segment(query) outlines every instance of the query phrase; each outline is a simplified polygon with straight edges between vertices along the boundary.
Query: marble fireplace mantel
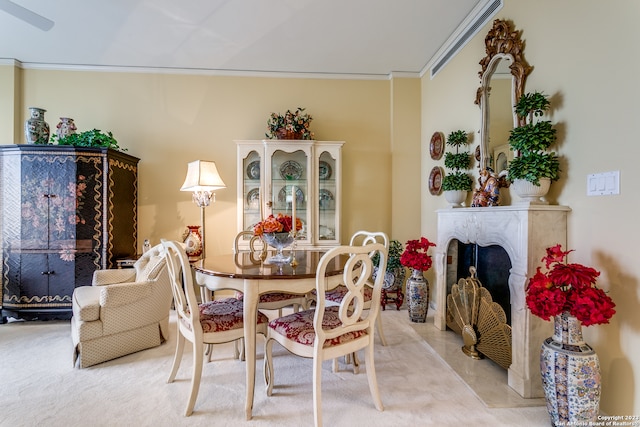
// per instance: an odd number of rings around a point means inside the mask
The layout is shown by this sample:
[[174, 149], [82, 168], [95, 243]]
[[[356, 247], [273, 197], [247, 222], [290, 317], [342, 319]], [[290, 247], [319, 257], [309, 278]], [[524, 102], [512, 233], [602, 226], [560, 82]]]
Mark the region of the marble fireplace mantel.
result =
[[508, 206], [469, 208], [453, 208], [437, 210], [438, 222], [437, 245], [435, 249], [436, 288], [432, 297], [436, 304], [434, 319], [435, 326], [441, 330], [446, 330], [446, 309], [447, 283], [457, 283], [458, 277], [446, 277], [455, 274], [455, 270], [447, 268], [448, 250], [450, 244], [454, 239], [464, 243], [474, 243], [482, 246], [499, 245], [508, 253], [512, 265], [508, 279], [510, 293], [512, 338], [512, 363], [508, 370], [508, 385], [525, 398], [543, 397], [539, 366], [540, 348], [544, 339], [552, 334], [552, 324], [532, 315], [525, 305], [525, 288], [528, 278], [534, 274], [541, 261], [547, 247], [559, 244], [566, 246], [567, 234], [567, 216], [571, 209], [565, 206], [549, 205], [514, 205]]

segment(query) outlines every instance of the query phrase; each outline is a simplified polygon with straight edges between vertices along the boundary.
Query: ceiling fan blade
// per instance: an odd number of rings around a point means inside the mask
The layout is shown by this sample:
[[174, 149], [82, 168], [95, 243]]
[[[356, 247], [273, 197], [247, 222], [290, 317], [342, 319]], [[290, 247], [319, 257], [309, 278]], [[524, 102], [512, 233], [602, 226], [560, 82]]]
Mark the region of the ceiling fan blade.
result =
[[54, 22], [38, 14], [15, 3], [9, 0], [0, 0], [0, 10], [3, 10], [19, 19], [24, 21], [44, 31], [48, 31], [54, 26]]

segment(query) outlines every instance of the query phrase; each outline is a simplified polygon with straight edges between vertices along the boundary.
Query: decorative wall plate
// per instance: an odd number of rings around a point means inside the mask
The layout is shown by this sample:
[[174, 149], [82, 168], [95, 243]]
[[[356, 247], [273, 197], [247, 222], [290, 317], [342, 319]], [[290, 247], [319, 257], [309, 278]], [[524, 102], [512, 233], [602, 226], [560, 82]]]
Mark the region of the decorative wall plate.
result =
[[328, 179], [331, 177], [332, 173], [332, 169], [330, 164], [324, 161], [320, 161], [319, 164], [319, 179], [324, 180]]
[[442, 156], [444, 151], [445, 137], [442, 132], [434, 132], [431, 138], [430, 145], [430, 155], [433, 160], [439, 160]]
[[252, 161], [247, 167], [246, 171], [249, 179], [260, 179], [260, 161]]
[[292, 160], [287, 161], [283, 162], [279, 169], [282, 179], [290, 179], [295, 180], [300, 179], [303, 173], [303, 169], [301, 165], [297, 162]]
[[444, 177], [444, 172], [443, 168], [439, 166], [433, 167], [429, 176], [429, 190], [432, 195], [437, 195], [441, 194], [442, 188], [442, 181]]

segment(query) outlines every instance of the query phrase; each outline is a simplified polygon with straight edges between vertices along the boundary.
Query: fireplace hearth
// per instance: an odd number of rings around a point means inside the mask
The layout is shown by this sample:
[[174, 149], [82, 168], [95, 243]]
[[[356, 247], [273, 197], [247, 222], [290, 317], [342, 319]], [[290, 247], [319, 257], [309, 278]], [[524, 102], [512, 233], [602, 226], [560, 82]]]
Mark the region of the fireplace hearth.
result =
[[544, 339], [552, 334], [552, 324], [535, 317], [527, 310], [525, 302], [525, 288], [528, 278], [534, 274], [547, 247], [557, 244], [566, 245], [568, 207], [549, 205], [516, 205], [495, 207], [443, 209], [438, 211], [438, 238], [435, 253], [436, 286], [432, 293], [435, 304], [434, 324], [439, 330], [446, 330], [446, 305], [447, 291], [459, 279], [458, 266], [447, 263], [449, 246], [461, 243], [478, 245], [482, 247], [500, 246], [507, 254], [511, 263], [508, 279], [510, 306], [510, 321], [512, 329], [512, 362], [508, 370], [508, 385], [524, 398], [536, 398], [544, 396], [541, 383], [539, 365], [540, 347]]

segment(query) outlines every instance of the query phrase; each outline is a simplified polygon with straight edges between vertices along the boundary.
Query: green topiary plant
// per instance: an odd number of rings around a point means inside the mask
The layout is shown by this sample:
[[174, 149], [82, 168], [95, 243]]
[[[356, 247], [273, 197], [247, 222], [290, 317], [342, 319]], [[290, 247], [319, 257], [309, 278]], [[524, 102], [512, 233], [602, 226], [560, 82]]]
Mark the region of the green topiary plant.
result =
[[540, 117], [551, 107], [547, 96], [541, 92], [525, 93], [518, 101], [515, 107], [516, 114], [524, 121], [524, 125], [512, 129], [509, 139], [509, 144], [512, 150], [519, 154], [508, 165], [508, 179], [512, 181], [519, 179], [528, 181], [535, 185], [540, 185], [540, 178], [548, 178], [555, 182], [559, 177], [559, 159], [555, 152], [547, 152], [548, 148], [557, 140], [556, 131], [549, 120], [541, 120]]
[[445, 156], [444, 164], [446, 168], [454, 171], [445, 175], [442, 182], [442, 190], [445, 191], [459, 190], [464, 191], [471, 191], [473, 182], [471, 177], [465, 171], [469, 169], [471, 160], [470, 152], [459, 152], [461, 146], [465, 146], [469, 143], [468, 139], [468, 135], [465, 131], [459, 130], [450, 133], [445, 144], [455, 148], [455, 153], [446, 151]]
[[111, 132], [104, 133], [97, 129], [94, 129], [89, 131], [85, 131], [80, 133], [70, 134], [62, 138], [58, 138], [54, 133], [51, 138], [51, 142], [60, 145], [68, 145], [84, 147], [96, 147], [109, 148], [121, 151], [127, 151], [119, 147], [118, 143]]

